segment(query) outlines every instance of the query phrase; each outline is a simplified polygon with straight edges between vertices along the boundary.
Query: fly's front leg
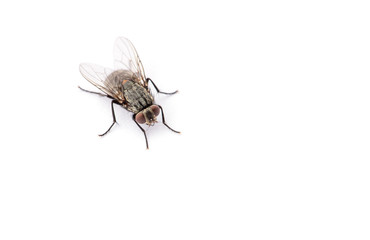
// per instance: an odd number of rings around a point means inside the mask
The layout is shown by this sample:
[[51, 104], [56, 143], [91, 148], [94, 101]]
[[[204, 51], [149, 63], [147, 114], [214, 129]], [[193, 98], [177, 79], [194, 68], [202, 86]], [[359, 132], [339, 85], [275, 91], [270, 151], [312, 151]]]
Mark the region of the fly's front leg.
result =
[[146, 148], [149, 149], [148, 144], [148, 142], [146, 132], [140, 125], [136, 120], [136, 113], [135, 115], [134, 113], [133, 118], [134, 121], [144, 134], [146, 143]]
[[164, 125], [168, 128], [174, 132], [179, 133], [180, 133], [180, 132], [173, 129], [166, 124], [164, 114], [163, 109], [160, 105], [156, 105], [161, 109], [162, 120]]
[[152, 83], [158, 93], [160, 93], [170, 95], [171, 95], [175, 94], [179, 91], [177, 90], [174, 92], [169, 93], [160, 91], [153, 81], [154, 80], [152, 80], [149, 78], [146, 79], [147, 83], [149, 83], [149, 81]]
[[99, 136], [103, 136], [108, 133], [113, 126], [116, 122], [115, 114], [114, 109], [114, 105], [112, 104], [118, 104], [120, 103], [116, 100], [112, 100], [111, 105], [112, 114], [113, 118], [113, 122], [112, 124], [106, 132], [102, 134], [99, 134]]

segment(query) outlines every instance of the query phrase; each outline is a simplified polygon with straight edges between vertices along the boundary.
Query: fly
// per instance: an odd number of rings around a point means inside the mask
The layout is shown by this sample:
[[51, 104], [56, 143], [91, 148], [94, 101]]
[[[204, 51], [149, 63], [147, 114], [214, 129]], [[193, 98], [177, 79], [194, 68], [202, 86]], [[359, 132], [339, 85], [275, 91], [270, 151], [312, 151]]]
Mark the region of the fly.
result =
[[103, 136], [108, 133], [115, 124], [116, 120], [114, 109], [114, 104], [120, 105], [128, 111], [133, 112], [133, 120], [144, 134], [147, 150], [149, 147], [146, 132], [140, 124], [146, 124], [152, 127], [157, 121], [157, 117], [161, 112], [162, 122], [166, 127], [176, 133], [181, 133], [168, 126], [165, 120], [163, 109], [160, 105], [155, 104], [154, 98], [148, 86], [150, 81], [158, 93], [170, 95], [177, 93], [178, 91], [168, 93], [160, 91], [153, 81], [149, 78], [146, 78], [143, 66], [135, 48], [129, 39], [120, 36], [116, 41], [114, 47], [114, 70], [93, 64], [81, 63], [79, 69], [84, 78], [104, 93], [89, 91], [79, 87], [83, 91], [107, 97], [112, 99], [111, 106], [113, 121], [108, 130], [98, 136]]

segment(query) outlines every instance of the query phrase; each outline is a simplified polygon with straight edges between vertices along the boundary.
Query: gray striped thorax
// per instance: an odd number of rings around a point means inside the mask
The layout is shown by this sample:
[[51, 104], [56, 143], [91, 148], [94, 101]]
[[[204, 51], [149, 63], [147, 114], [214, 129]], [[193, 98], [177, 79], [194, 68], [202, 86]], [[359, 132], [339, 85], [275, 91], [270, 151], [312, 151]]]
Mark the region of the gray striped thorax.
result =
[[128, 110], [134, 113], [137, 113], [152, 105], [154, 101], [153, 97], [149, 91], [139, 84], [133, 81], [129, 80], [124, 82], [123, 87], [123, 95], [127, 103], [127, 110]]

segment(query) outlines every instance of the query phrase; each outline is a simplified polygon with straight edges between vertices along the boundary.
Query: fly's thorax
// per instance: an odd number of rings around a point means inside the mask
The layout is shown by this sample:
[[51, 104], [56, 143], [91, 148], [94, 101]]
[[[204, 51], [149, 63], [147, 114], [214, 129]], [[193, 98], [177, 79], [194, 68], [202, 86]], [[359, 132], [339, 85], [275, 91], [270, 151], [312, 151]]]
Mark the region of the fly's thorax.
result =
[[156, 117], [158, 116], [160, 112], [160, 108], [156, 105], [151, 105], [137, 114], [135, 117], [135, 119], [138, 123], [142, 124], [146, 123], [148, 125], [154, 125], [157, 121]]
[[127, 110], [131, 111], [132, 112], [137, 113], [147, 108], [152, 105], [154, 101], [153, 97], [149, 91], [141, 85], [133, 81], [129, 80], [123, 80], [122, 83], [123, 90], [122, 90], [124, 98], [127, 103]]

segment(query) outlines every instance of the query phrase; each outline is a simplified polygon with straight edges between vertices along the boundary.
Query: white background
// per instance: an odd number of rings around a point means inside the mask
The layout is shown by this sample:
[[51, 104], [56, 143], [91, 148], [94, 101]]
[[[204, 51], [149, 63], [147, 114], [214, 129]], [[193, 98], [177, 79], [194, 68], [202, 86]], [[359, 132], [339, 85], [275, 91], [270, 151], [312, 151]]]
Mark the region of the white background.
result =
[[[299, 239], [370, 239], [369, 153], [370, 135], [370, 78], [370, 9], [367, 1], [159, 1], [36, 1], [3, 1], [0, 5], [1, 118], [0, 123], [0, 239], [87, 239]], [[79, 91], [77, 85], [95, 90], [78, 72], [79, 62], [91, 62], [112, 68], [112, 47], [117, 36], [126, 36], [134, 43], [142, 59], [146, 72], [164, 92], [179, 89], [179, 94], [169, 97], [156, 95], [157, 102], [164, 107], [168, 124], [183, 133], [178, 135], [158, 124], [148, 130], [150, 150], [145, 149], [144, 136], [124, 109], [116, 107], [118, 124], [103, 139], [96, 136], [108, 128], [112, 121], [109, 100]]]

